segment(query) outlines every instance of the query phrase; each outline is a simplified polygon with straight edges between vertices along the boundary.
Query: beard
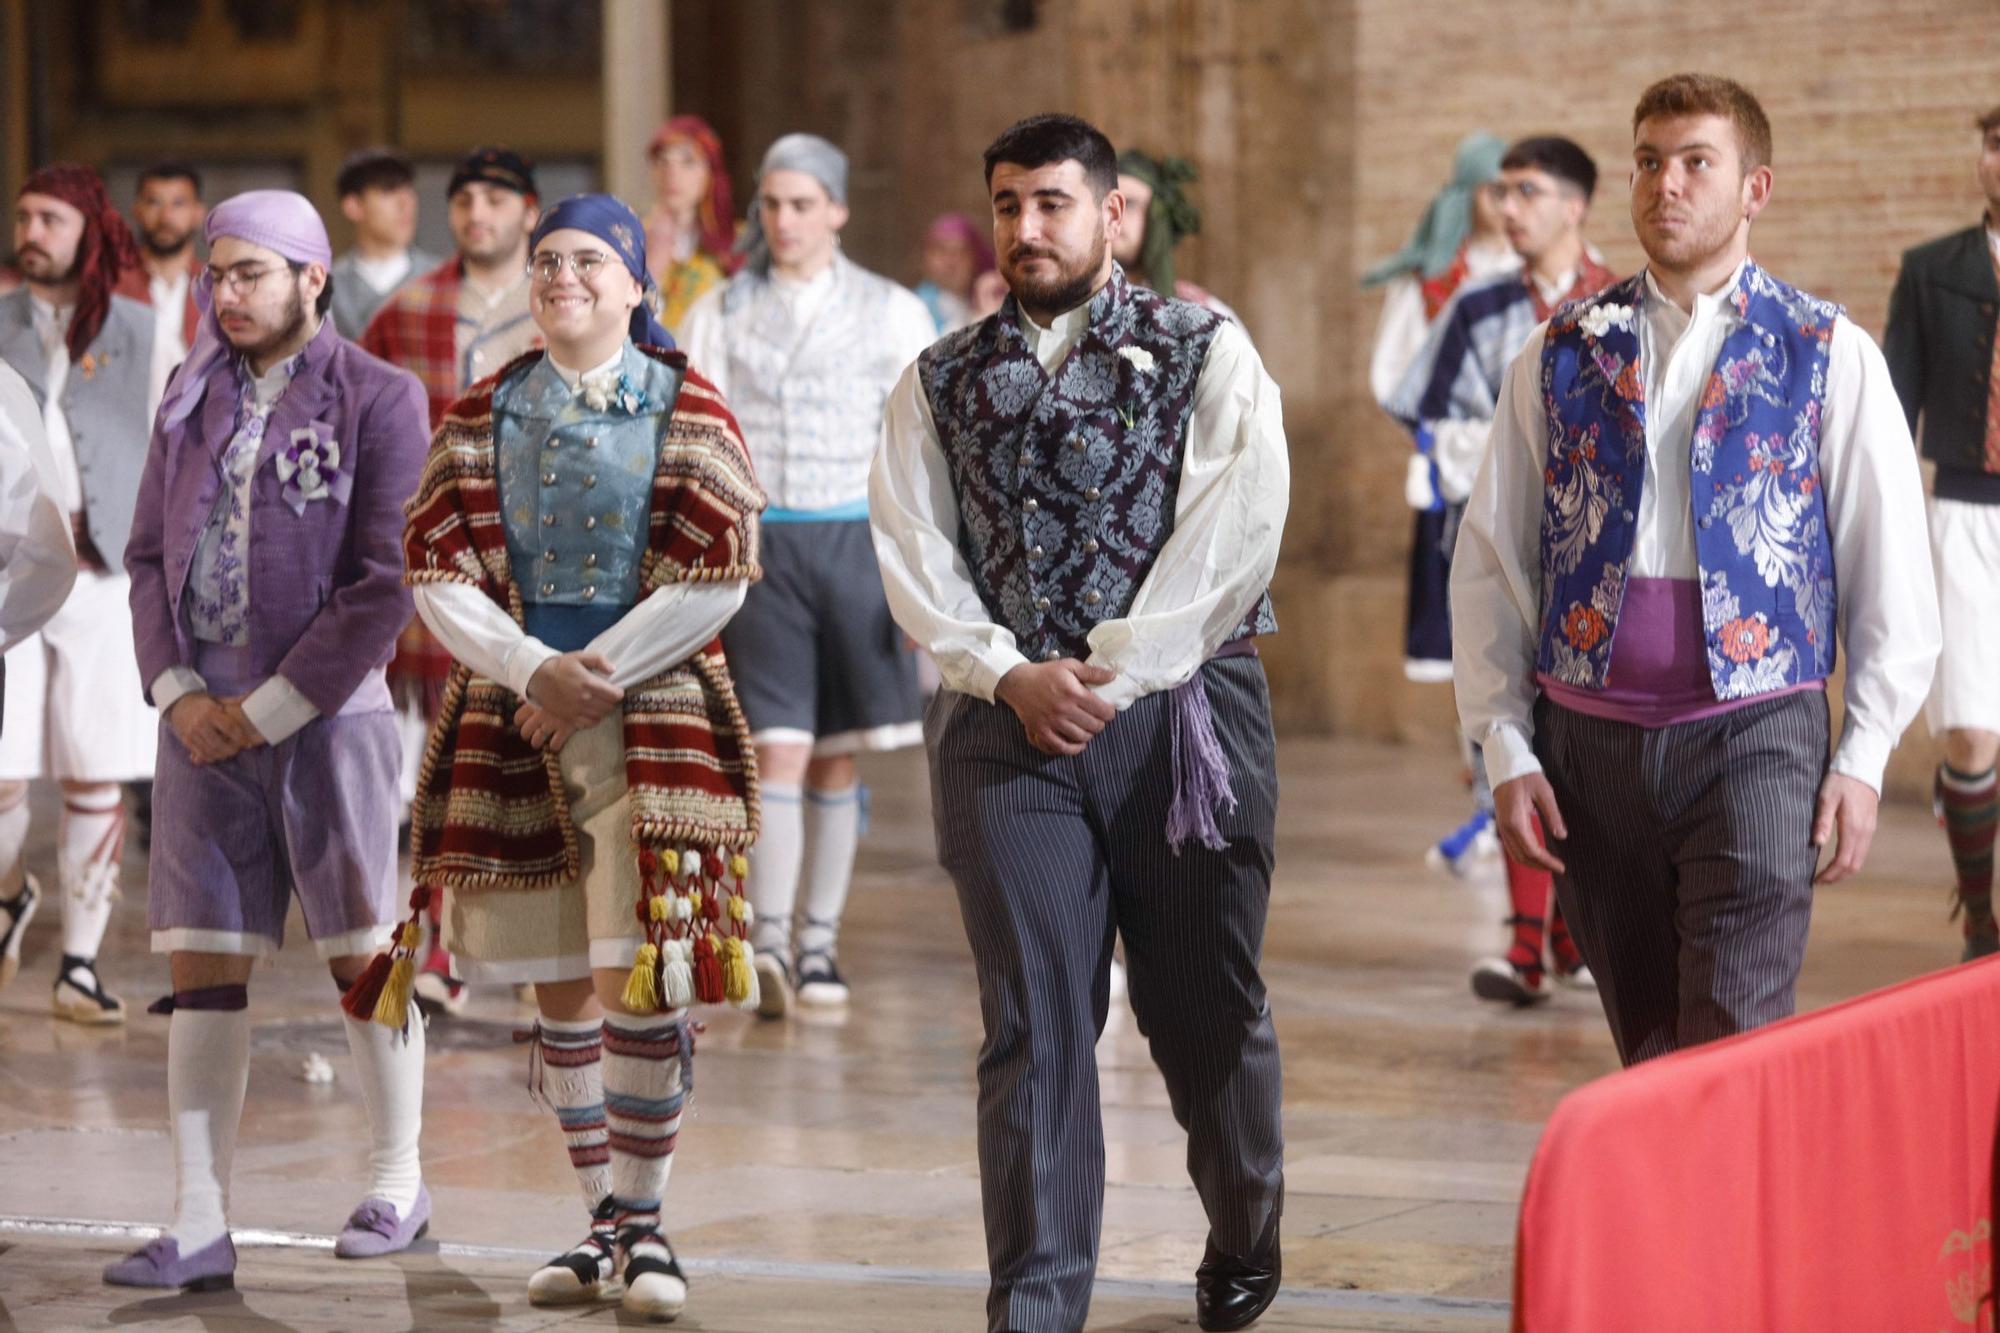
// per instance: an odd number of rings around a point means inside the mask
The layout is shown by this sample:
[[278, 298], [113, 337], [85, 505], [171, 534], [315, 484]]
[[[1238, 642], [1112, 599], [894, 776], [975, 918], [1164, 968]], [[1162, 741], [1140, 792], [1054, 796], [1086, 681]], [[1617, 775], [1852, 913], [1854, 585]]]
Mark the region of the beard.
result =
[[228, 337], [232, 347], [251, 361], [261, 360], [284, 347], [303, 331], [306, 321], [306, 311], [299, 284], [296, 280], [272, 332], [254, 330], [248, 335], [249, 341], [239, 341], [233, 336]]
[[153, 256], [163, 258], [182, 254], [192, 241], [193, 228], [177, 229], [164, 225], [140, 231], [139, 238], [144, 248]]
[[1677, 215], [1682, 225], [1672, 230], [1662, 230], [1651, 216], [1635, 220], [1638, 238], [1650, 261], [1664, 270], [1683, 271], [1697, 269], [1729, 246], [1741, 221], [1741, 214], [1727, 207], [1708, 213], [1690, 211]]
[[[1053, 316], [1075, 308], [1091, 295], [1106, 257], [1107, 245], [1105, 232], [1100, 227], [1086, 258], [1074, 264], [1066, 262], [1061, 254], [1051, 250], [1015, 251], [1009, 257], [1003, 273], [1018, 303], [1032, 316]], [[1023, 275], [1019, 267], [1025, 260], [1038, 257], [1055, 261], [1058, 271], [1051, 277], [1040, 280]]]
[[23, 245], [15, 258], [17, 266], [25, 277], [39, 283], [58, 285], [70, 282], [78, 276], [81, 264], [80, 246], [79, 253], [73, 254], [65, 268], [60, 269], [50, 253], [35, 245]]

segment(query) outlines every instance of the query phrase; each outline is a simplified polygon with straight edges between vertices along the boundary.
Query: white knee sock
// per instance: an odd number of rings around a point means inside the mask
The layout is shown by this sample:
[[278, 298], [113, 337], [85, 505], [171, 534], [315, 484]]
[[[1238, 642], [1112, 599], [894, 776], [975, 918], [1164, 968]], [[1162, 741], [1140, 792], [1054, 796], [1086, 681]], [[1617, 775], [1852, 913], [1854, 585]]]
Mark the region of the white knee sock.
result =
[[421, 1120], [425, 1042], [423, 1018], [412, 1010], [406, 1033], [372, 1022], [343, 1017], [370, 1122], [371, 1144], [370, 1160], [371, 1182], [367, 1196], [384, 1198], [406, 1219], [422, 1182], [418, 1148]]
[[214, 1243], [227, 1232], [226, 1211], [231, 1164], [248, 1081], [250, 1026], [247, 1010], [225, 1011], [177, 1009], [171, 1014], [168, 1043], [168, 1101], [177, 1175], [176, 1216], [169, 1233], [176, 1239], [183, 1257]]
[[535, 1090], [556, 1114], [587, 1208], [594, 1212], [612, 1190], [603, 1069], [603, 1020], [569, 1021], [541, 1017], [538, 1024], [540, 1074]]
[[22, 854], [29, 831], [28, 783], [0, 782], [0, 898], [12, 898], [20, 889], [23, 877]]
[[804, 888], [803, 917], [798, 931], [797, 952], [834, 954], [838, 932], [850, 886], [860, 827], [860, 789], [858, 785], [836, 790], [807, 790], [804, 811]]
[[685, 1098], [682, 1043], [688, 1037], [680, 1022], [686, 1010], [650, 1015], [609, 1014], [605, 1020], [603, 1070], [613, 1187], [619, 1226], [636, 1225], [659, 1227], [664, 1192], [670, 1172]]
[[109, 784], [82, 792], [65, 792], [59, 836], [58, 867], [63, 899], [62, 946], [63, 954], [91, 960], [97, 956], [118, 891], [125, 822], [120, 788]]
[[797, 896], [804, 837], [800, 785], [768, 783], [761, 787], [762, 808], [759, 839], [749, 858], [748, 893], [755, 916], [752, 939], [753, 949], [788, 959], [793, 915]]

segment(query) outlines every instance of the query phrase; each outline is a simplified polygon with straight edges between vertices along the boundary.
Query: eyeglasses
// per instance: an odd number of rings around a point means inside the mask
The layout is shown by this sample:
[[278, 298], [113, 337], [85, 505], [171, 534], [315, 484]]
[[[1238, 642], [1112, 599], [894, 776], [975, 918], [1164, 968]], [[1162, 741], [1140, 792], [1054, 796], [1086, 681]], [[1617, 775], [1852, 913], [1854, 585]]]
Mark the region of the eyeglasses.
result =
[[207, 275], [213, 289], [246, 296], [254, 293], [262, 279], [288, 267], [284, 265], [253, 267], [249, 265], [238, 265], [227, 269], [208, 268]]
[[538, 253], [531, 258], [527, 269], [537, 283], [548, 284], [557, 281], [566, 265], [572, 269], [580, 281], [588, 282], [611, 257], [605, 252], [585, 250], [568, 254], [553, 252]]
[[1491, 201], [1496, 204], [1504, 203], [1510, 195], [1518, 198], [1524, 203], [1532, 203], [1539, 198], [1556, 193], [1549, 187], [1530, 179], [1522, 179], [1511, 183], [1501, 181], [1491, 182], [1481, 187]]

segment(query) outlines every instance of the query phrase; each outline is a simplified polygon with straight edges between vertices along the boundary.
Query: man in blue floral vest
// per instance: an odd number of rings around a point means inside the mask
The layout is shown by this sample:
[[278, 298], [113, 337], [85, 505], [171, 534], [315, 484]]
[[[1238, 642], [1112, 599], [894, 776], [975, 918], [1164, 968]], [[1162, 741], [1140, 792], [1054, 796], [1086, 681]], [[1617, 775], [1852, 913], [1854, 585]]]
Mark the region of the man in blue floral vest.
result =
[[[1649, 87], [1635, 108], [1631, 216], [1649, 265], [1639, 274], [1561, 310], [1527, 342], [1504, 383], [1489, 450], [1464, 518], [1452, 579], [1457, 697], [1466, 731], [1482, 741], [1507, 853], [1550, 870], [1627, 1065], [1790, 1015], [1815, 883], [1833, 884], [1860, 870], [1871, 841], [1886, 758], [1924, 700], [1941, 642], [1919, 476], [1904, 416], [1881, 352], [1837, 307], [1777, 280], [1749, 257], [1750, 226], [1772, 197], [1771, 128], [1754, 95], [1729, 80], [1690, 73]], [[1825, 688], [1840, 642], [1847, 649], [1844, 728], [1833, 746]], [[1545, 850], [1531, 834], [1537, 815], [1551, 837]]]
[[1276, 630], [1268, 595], [1289, 494], [1279, 394], [1241, 327], [1203, 308], [1131, 285], [1110, 252], [1127, 215], [1110, 142], [1073, 116], [1037, 116], [1008, 129], [985, 153], [996, 253], [1012, 293], [996, 314], [931, 346], [892, 393], [870, 487], [870, 517], [889, 602], [900, 626], [935, 656], [944, 683], [925, 720], [940, 857], [955, 882], [978, 973], [986, 1035], [979, 1059], [979, 1152], [991, 1281], [987, 1312], [992, 1330], [1073, 1333], [1088, 1314], [1106, 1171], [1094, 1047], [1106, 1019], [1113, 939], [1124, 940], [1131, 1003], [1189, 1140], [1188, 1162], [1211, 1226], [1195, 1300], [1202, 1329], [1242, 1329], [1261, 1315], [1278, 1289], [1282, 1166], [1280, 1058], [1259, 965], [1269, 895], [1277, 789], [1268, 693], [1253, 637]]

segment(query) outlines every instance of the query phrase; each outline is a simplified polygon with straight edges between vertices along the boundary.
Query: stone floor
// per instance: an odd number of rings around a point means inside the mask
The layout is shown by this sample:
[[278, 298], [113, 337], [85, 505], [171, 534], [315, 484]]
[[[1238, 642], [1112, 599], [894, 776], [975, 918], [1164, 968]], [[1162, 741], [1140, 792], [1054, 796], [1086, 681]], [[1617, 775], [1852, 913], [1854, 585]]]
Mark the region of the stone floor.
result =
[[[583, 1214], [550, 1117], [528, 1101], [513, 1031], [529, 1012], [502, 990], [480, 994], [466, 1017], [432, 1024], [423, 1154], [437, 1215], [432, 1237], [401, 1258], [351, 1265], [332, 1259], [328, 1239], [363, 1189], [365, 1129], [330, 984], [300, 942], [251, 982], [259, 1022], [231, 1207], [245, 1253], [235, 1294], [149, 1298], [99, 1285], [96, 1270], [171, 1214], [172, 1172], [164, 1121], [164, 1021], [139, 1012], [166, 987], [164, 961], [144, 953], [143, 893], [135, 887], [121, 906], [105, 956], [107, 977], [135, 1011], [124, 1029], [83, 1030], [46, 1017], [55, 920], [37, 918], [21, 977], [0, 998], [0, 1327], [44, 1330], [121, 1326], [223, 1330], [616, 1327], [616, 1311], [532, 1311], [524, 1300], [525, 1272], [578, 1235]], [[1468, 966], [1498, 941], [1503, 892], [1496, 864], [1463, 881], [1424, 871], [1420, 849], [1463, 813], [1449, 760], [1404, 749], [1300, 740], [1281, 746], [1283, 816], [1266, 967], [1286, 1060], [1286, 1291], [1261, 1328], [1489, 1331], [1507, 1326], [1515, 1205], [1540, 1125], [1564, 1092], [1617, 1066], [1593, 996], [1568, 992], [1529, 1012], [1482, 1005], [1466, 989]], [[978, 1004], [954, 898], [933, 860], [920, 754], [872, 764], [873, 812], [842, 954], [860, 999], [847, 1016], [771, 1026], [732, 1012], [711, 1014], [669, 1198], [669, 1228], [694, 1284], [680, 1327], [733, 1331], [970, 1329], [980, 1327], [984, 1277], [973, 1125]], [[1109, 1178], [1094, 1329], [1192, 1328], [1190, 1274], [1201, 1253], [1204, 1222], [1184, 1172], [1183, 1143], [1129, 1014], [1116, 1014], [1100, 1048]], [[1953, 962], [1944, 843], [1924, 810], [1887, 810], [1868, 876], [1822, 893], [1800, 993], [1808, 1009]], [[49, 860], [47, 794], [41, 794], [31, 866]], [[301, 1067], [316, 1052], [334, 1065], [332, 1085], [306, 1083]], [[143, 885], [143, 856], [133, 852], [127, 883]]]

